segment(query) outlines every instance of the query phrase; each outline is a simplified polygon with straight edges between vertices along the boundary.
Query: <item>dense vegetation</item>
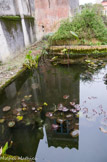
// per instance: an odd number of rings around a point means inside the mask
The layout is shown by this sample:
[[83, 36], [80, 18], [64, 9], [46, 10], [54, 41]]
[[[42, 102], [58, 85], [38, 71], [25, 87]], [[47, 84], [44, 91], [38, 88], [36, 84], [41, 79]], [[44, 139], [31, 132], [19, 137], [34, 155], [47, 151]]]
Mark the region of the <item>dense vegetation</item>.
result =
[[95, 39], [99, 41], [99, 43], [103, 44], [107, 44], [107, 28], [99, 11], [97, 7], [97, 10], [95, 6], [93, 7], [87, 7], [83, 8], [83, 10], [74, 17], [72, 21], [69, 19], [62, 21], [60, 26], [58, 30], [50, 39], [50, 40], [54, 42], [54, 41], [61, 40], [73, 40], [75, 39], [74, 35], [72, 35], [71, 31], [75, 32], [78, 36], [79, 40], [79, 42], [85, 43], [87, 40], [90, 41], [93, 39]]

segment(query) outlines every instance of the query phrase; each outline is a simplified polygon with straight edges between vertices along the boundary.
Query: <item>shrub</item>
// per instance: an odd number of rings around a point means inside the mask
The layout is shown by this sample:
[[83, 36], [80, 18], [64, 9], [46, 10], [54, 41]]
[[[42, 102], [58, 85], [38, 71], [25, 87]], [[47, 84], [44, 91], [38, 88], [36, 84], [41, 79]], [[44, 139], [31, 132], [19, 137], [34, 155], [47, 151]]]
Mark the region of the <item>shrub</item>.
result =
[[74, 40], [75, 38], [70, 33], [70, 31], [72, 31], [76, 33], [79, 37], [80, 40], [90, 40], [94, 38], [104, 43], [107, 43], [107, 29], [100, 14], [97, 14], [95, 6], [91, 8], [85, 8], [80, 12], [82, 13], [75, 14], [77, 15], [73, 18], [72, 22], [68, 19], [64, 21], [62, 21], [60, 26], [58, 30], [51, 38], [52, 41], [59, 40], [65, 40], [69, 39], [70, 40]]

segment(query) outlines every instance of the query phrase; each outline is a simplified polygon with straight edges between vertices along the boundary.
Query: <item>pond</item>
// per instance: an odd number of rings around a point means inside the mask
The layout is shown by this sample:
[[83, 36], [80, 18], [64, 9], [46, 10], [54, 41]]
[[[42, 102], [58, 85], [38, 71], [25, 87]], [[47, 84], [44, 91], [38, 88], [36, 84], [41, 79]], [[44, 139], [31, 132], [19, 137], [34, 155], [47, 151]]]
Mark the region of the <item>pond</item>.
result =
[[0, 146], [4, 145], [8, 141], [9, 143], [12, 142], [12, 146], [8, 149], [7, 154], [13, 155], [25, 158], [34, 158], [36, 162], [103, 162], [107, 162], [107, 76], [107, 65], [92, 72], [84, 66], [80, 65], [64, 66], [55, 66], [48, 64], [44, 64], [37, 70], [27, 71], [18, 78], [11, 84], [3, 90], [0, 94]]

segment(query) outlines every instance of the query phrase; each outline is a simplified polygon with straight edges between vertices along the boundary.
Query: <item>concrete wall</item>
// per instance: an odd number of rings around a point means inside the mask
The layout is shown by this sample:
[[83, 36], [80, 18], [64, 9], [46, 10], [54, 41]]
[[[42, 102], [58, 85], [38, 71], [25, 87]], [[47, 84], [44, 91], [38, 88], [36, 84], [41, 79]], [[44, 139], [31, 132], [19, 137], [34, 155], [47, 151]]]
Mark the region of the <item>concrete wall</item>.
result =
[[35, 1], [33, 0], [0, 0], [0, 48], [1, 46], [0, 53], [0, 61], [7, 61], [7, 58], [17, 56], [15, 55], [21, 52], [32, 43], [36, 40], [35, 23], [35, 18], [34, 20], [35, 12]]
[[52, 32], [56, 30], [59, 26], [59, 24], [60, 20], [74, 15], [74, 13], [79, 6], [79, 0], [35, 0], [36, 10], [36, 26], [37, 39], [39, 39], [43, 36], [50, 32]]
[[103, 14], [107, 16], [107, 0], [105, 0], [102, 2], [103, 8], [104, 6]]

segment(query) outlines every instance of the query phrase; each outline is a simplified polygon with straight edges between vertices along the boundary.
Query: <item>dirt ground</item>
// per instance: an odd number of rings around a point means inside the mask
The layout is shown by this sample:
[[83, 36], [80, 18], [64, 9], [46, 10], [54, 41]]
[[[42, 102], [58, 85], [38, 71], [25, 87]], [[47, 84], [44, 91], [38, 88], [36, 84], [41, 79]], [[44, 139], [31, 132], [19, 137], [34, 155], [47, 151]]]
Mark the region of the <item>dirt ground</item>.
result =
[[10, 78], [14, 78], [17, 74], [17, 73], [23, 69], [23, 64], [25, 61], [25, 56], [29, 51], [33, 51], [32, 52], [33, 55], [40, 54], [41, 54], [42, 49], [43, 45], [43, 42], [39, 42], [32, 45], [32, 46], [25, 50], [25, 51], [14, 58], [9, 60], [5, 63], [4, 64], [0, 64], [0, 89], [4, 86], [6, 86], [4, 85], [12, 79]]

